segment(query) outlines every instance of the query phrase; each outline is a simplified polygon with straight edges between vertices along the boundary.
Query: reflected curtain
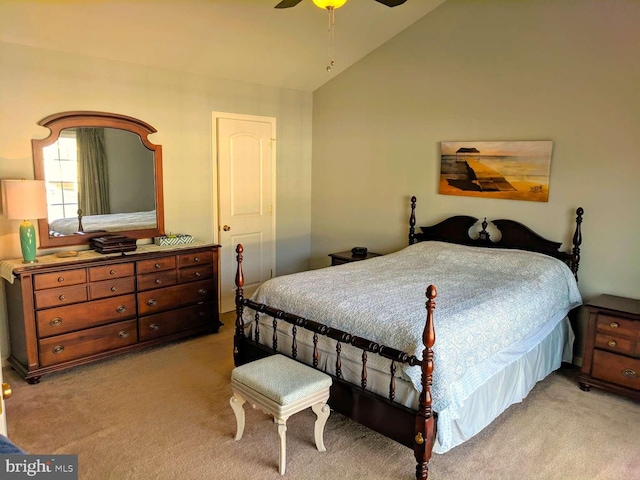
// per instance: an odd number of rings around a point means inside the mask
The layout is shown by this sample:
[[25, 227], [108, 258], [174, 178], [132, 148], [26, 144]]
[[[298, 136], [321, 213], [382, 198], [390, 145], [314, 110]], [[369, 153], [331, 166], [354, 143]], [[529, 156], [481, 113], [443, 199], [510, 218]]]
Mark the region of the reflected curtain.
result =
[[76, 133], [78, 156], [78, 204], [83, 216], [105, 214], [110, 213], [110, 204], [108, 187], [109, 183], [104, 128], [78, 128]]

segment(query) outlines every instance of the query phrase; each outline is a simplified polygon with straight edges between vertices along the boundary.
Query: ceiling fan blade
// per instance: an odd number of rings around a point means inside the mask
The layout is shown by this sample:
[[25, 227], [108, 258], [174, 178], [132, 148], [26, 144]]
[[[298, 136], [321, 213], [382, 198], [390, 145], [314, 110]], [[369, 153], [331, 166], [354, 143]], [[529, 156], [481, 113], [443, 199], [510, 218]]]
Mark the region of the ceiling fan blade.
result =
[[290, 8], [295, 6], [299, 4], [302, 0], [282, 0], [281, 2], [277, 4], [274, 8], [282, 9], [285, 8]]
[[405, 3], [407, 1], [405, 0], [376, 0], [377, 2], [385, 5], [389, 7], [394, 7]]

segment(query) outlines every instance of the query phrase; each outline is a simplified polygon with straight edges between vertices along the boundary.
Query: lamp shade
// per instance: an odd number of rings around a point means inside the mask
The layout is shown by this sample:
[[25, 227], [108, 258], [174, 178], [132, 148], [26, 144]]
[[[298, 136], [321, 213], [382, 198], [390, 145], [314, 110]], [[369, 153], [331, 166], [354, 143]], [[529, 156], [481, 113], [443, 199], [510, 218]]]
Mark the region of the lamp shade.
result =
[[26, 180], [1, 180], [3, 214], [10, 219], [26, 220], [47, 218], [47, 208], [45, 182], [41, 180]]

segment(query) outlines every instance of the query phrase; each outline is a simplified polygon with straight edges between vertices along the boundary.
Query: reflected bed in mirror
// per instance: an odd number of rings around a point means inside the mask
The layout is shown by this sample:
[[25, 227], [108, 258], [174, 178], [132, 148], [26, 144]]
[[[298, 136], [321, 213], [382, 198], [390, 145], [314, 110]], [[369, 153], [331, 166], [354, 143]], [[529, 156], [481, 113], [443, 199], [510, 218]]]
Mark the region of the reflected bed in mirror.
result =
[[45, 180], [47, 189], [48, 218], [39, 220], [40, 248], [48, 248], [71, 245], [88, 244], [93, 236], [114, 232], [136, 238], [148, 238], [164, 235], [162, 183], [162, 147], [149, 142], [148, 135], [157, 131], [146, 123], [131, 117], [109, 113], [76, 111], [56, 114], [41, 120], [39, 124], [52, 130], [48, 138], [32, 141], [35, 173], [35, 179]]

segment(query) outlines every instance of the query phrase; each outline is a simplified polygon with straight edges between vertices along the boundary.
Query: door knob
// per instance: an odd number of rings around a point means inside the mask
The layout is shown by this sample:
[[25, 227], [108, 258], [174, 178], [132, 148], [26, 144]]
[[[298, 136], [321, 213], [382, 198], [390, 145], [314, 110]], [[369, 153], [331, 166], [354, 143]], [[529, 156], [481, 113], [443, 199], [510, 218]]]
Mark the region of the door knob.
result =
[[228, 231], [232, 228], [228, 225], [224, 225], [223, 228], [224, 231]]
[[2, 399], [6, 400], [10, 398], [12, 394], [12, 390], [10, 384], [8, 383], [2, 383]]

